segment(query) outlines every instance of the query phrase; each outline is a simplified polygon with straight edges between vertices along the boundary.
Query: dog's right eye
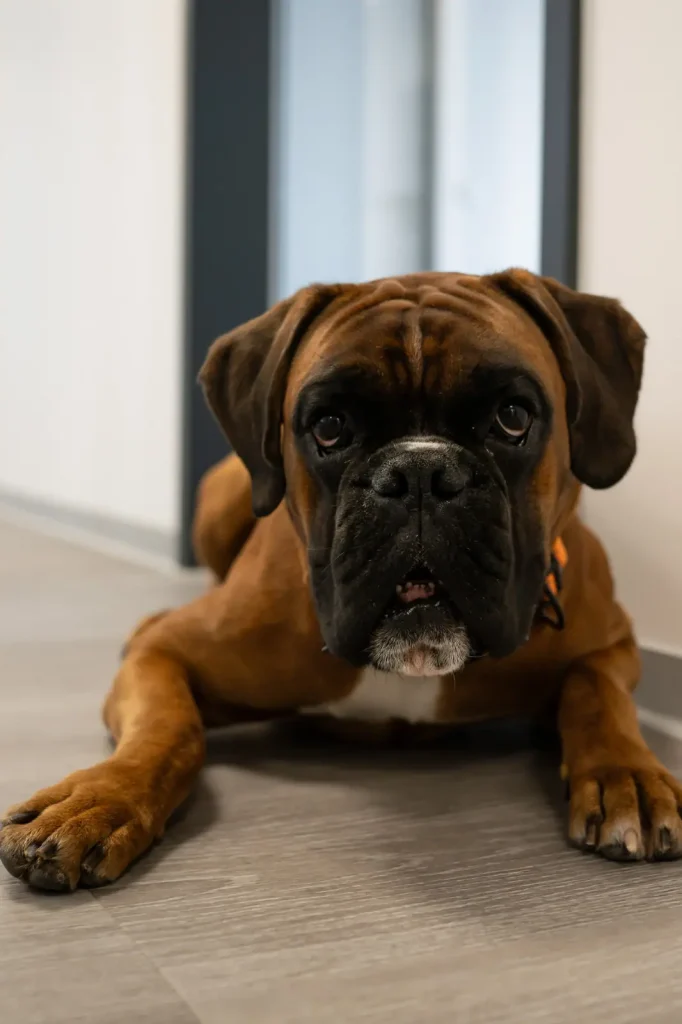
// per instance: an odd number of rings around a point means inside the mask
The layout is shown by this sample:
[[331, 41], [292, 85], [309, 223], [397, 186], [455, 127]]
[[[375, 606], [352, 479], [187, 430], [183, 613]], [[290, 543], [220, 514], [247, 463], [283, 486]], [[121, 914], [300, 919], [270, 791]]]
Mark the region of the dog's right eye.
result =
[[312, 433], [319, 446], [327, 449], [335, 447], [342, 447], [344, 443], [349, 443], [345, 436], [348, 433], [345, 421], [343, 417], [332, 413], [328, 413], [323, 415], [314, 422], [312, 426]]
[[514, 444], [521, 444], [527, 436], [533, 421], [533, 417], [529, 410], [522, 404], [518, 402], [511, 402], [499, 407], [493, 426], [493, 430], [504, 439]]

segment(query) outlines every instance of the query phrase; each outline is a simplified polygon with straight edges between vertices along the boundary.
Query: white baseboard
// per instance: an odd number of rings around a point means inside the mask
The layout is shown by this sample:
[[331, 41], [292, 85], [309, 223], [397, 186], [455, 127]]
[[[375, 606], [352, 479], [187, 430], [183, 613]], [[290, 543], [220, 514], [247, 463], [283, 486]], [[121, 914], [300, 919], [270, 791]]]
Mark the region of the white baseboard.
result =
[[164, 572], [193, 572], [196, 570], [181, 570], [178, 561], [179, 546], [177, 533], [143, 526], [96, 513], [78, 510], [0, 490], [0, 518], [15, 525], [28, 528], [107, 555]]

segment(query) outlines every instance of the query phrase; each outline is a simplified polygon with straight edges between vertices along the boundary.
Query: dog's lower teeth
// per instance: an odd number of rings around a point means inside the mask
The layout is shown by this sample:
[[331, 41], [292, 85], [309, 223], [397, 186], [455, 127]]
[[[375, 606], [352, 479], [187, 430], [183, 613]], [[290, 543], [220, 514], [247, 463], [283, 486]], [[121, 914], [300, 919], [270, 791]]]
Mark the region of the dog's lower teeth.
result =
[[399, 598], [402, 602], [407, 604], [421, 600], [430, 600], [436, 593], [436, 586], [434, 582], [430, 581], [408, 581], [397, 586], [396, 591]]

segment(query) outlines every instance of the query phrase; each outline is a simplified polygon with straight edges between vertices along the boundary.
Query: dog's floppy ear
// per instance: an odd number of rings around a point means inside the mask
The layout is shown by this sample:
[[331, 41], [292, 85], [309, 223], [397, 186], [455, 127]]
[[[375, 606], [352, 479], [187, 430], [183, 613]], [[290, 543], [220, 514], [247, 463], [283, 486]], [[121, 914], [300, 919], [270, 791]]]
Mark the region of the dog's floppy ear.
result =
[[287, 377], [297, 345], [318, 315], [342, 291], [340, 286], [311, 285], [282, 301], [260, 316], [238, 327], [216, 340], [210, 349], [199, 377], [208, 404], [235, 451], [245, 464], [251, 476], [253, 508], [256, 516], [266, 516], [275, 509], [285, 494], [285, 484], [280, 443], [280, 432]]
[[567, 417], [570, 436], [572, 473], [582, 482], [593, 488], [606, 488], [618, 482], [626, 473], [635, 455], [636, 445], [633, 421], [641, 382], [646, 335], [640, 325], [616, 300], [578, 292], [549, 277], [539, 277], [524, 270], [512, 270], [489, 276], [491, 282], [525, 309], [543, 330], [553, 349], [566, 384], [567, 400]]

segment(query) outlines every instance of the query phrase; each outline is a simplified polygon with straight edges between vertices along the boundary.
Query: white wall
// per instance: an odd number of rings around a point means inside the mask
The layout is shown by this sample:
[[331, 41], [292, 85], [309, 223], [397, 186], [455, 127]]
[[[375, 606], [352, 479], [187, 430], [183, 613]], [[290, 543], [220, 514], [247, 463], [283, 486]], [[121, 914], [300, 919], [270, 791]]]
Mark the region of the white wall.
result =
[[633, 616], [642, 643], [682, 655], [682, 318], [680, 314], [682, 252], [682, 65], [679, 54], [682, 37], [682, 2], [672, 0], [584, 0], [580, 244], [580, 287], [619, 297], [640, 320], [650, 336], [642, 397], [637, 418], [639, 453], [631, 473], [614, 491], [586, 495], [586, 517], [606, 542], [614, 566], [619, 593]]
[[182, 212], [185, 0], [0, 0], [0, 443], [0, 489], [169, 531], [178, 526]]

